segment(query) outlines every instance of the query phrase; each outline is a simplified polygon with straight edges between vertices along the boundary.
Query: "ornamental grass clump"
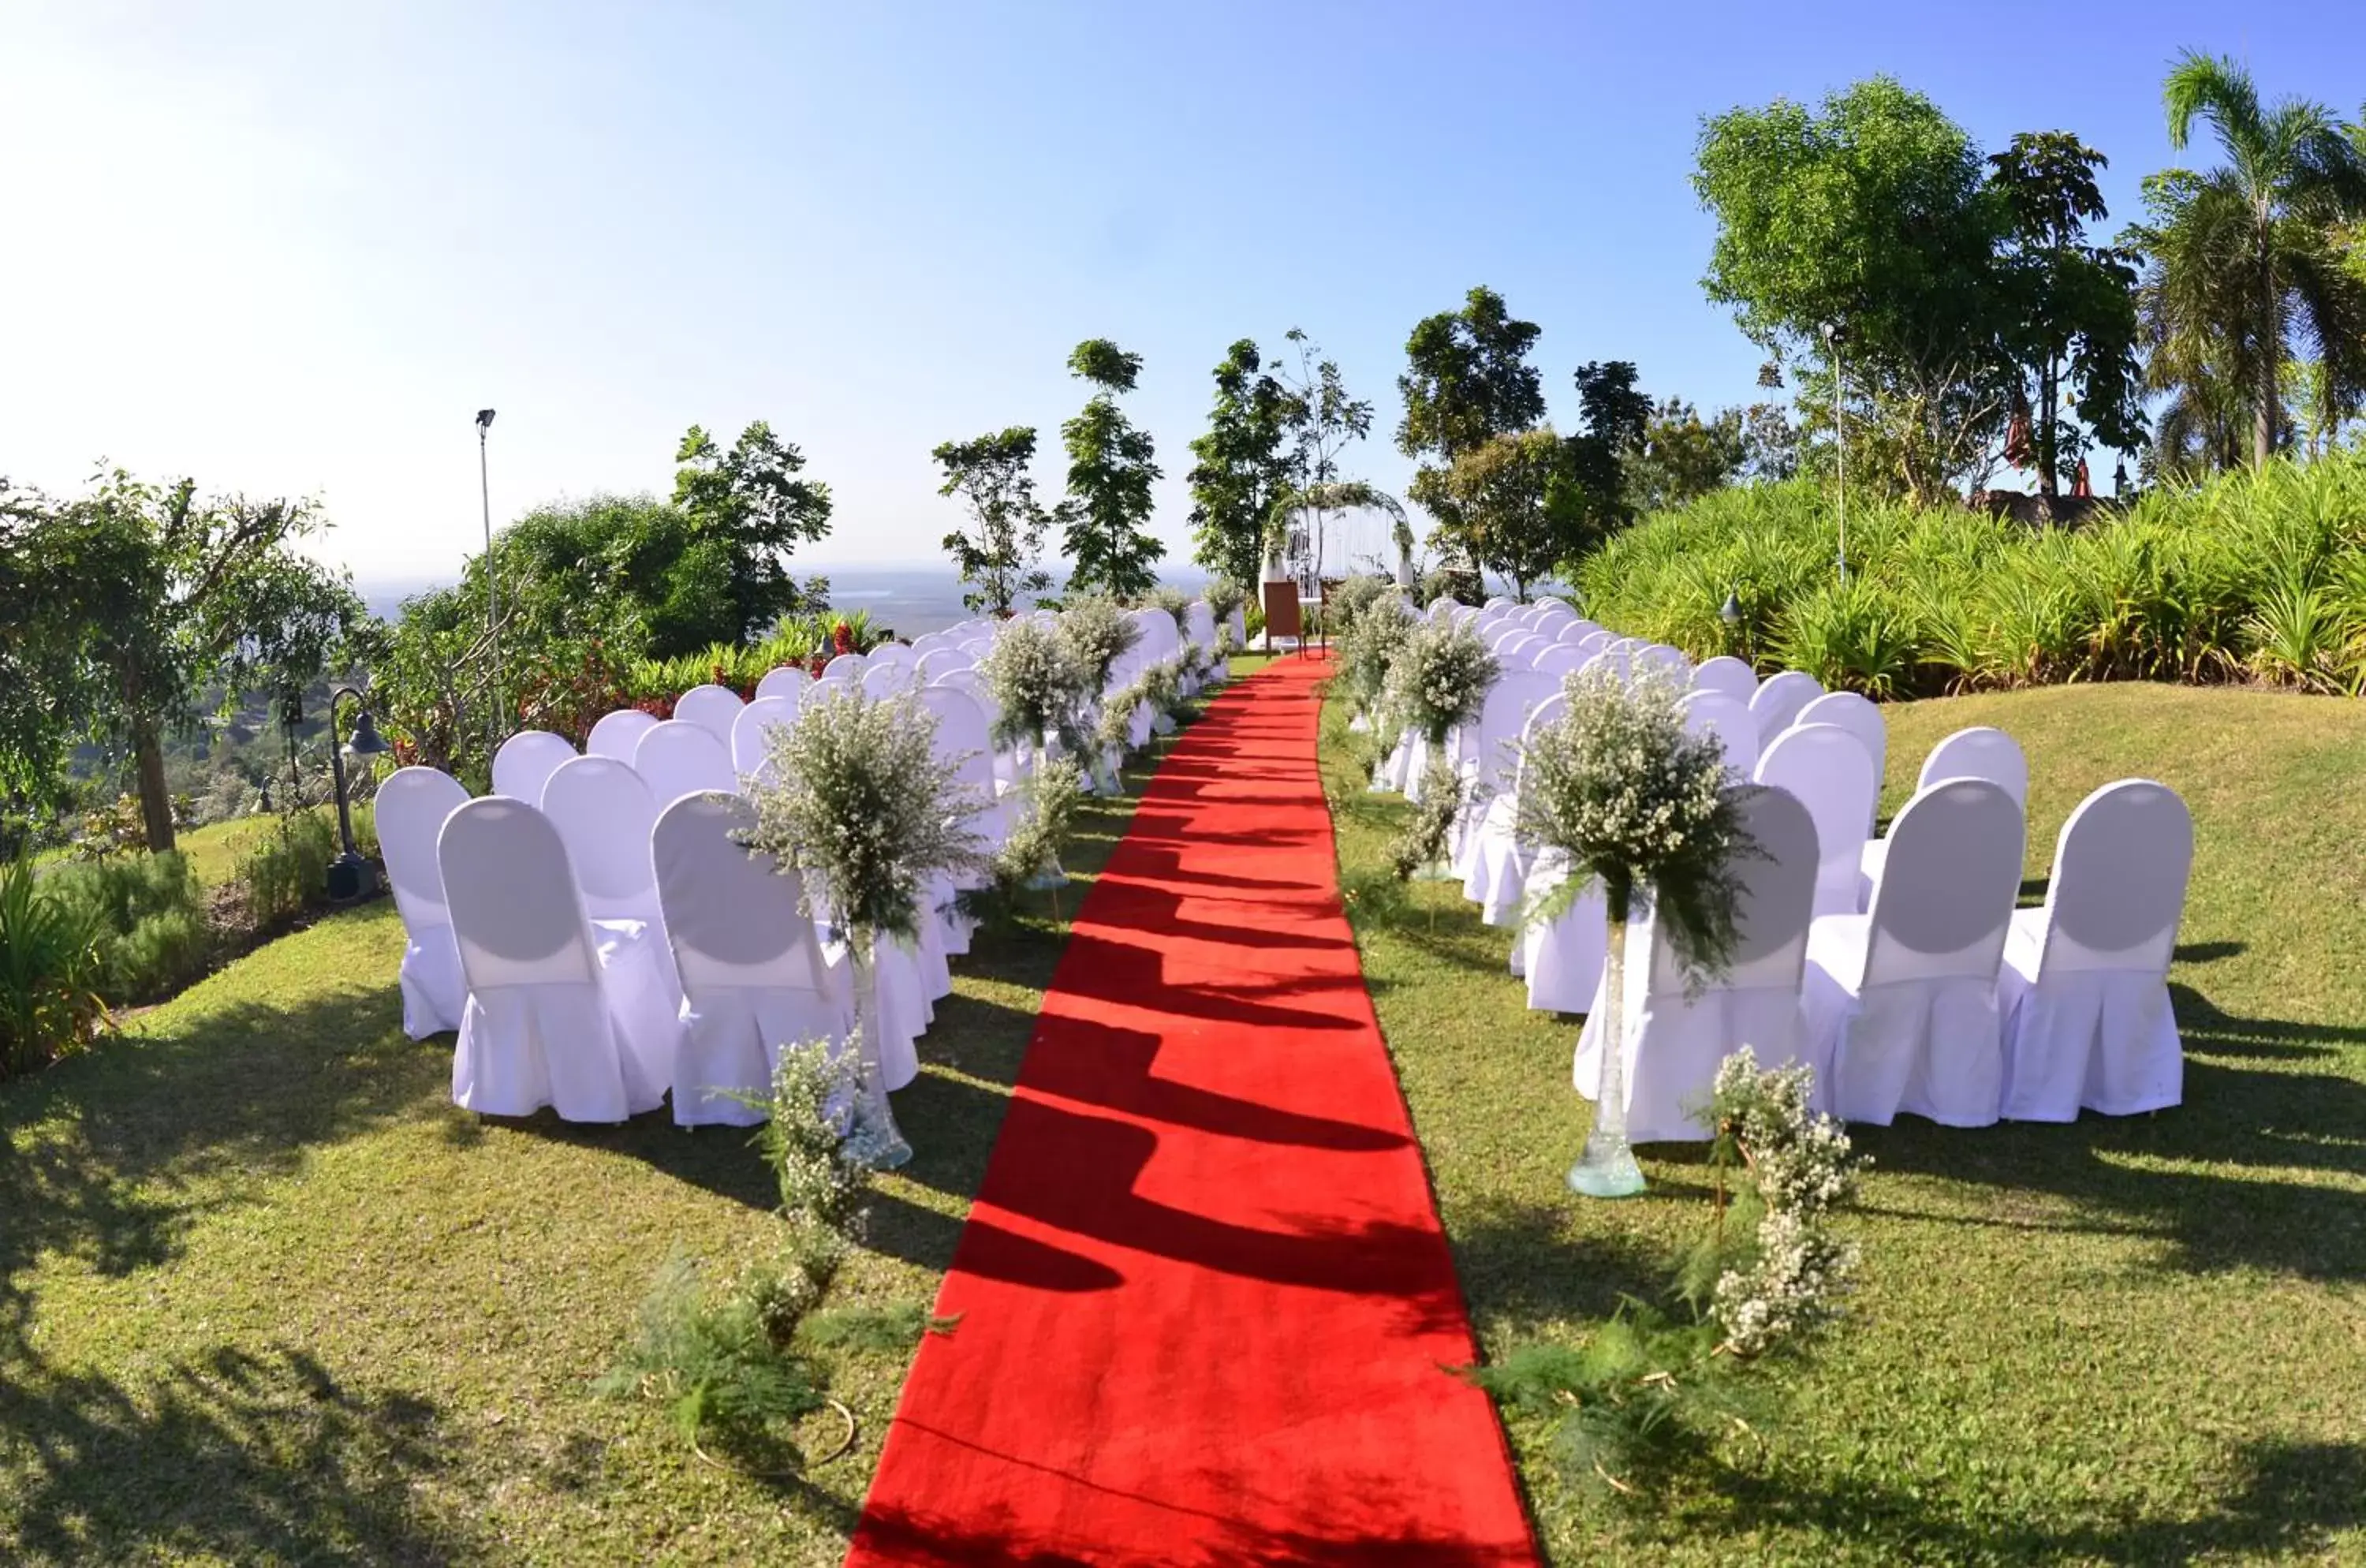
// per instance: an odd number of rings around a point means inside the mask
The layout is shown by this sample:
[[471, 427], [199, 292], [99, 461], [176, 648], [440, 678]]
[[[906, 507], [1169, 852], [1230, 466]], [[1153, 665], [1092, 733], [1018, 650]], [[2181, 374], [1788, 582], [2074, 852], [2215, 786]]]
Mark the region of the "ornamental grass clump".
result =
[[1516, 1347], [1492, 1367], [1468, 1369], [1465, 1375], [1508, 1404], [1552, 1425], [1555, 1451], [1570, 1482], [1634, 1506], [1654, 1501], [1679, 1474], [1716, 1463], [1731, 1444], [1754, 1451], [1777, 1404], [1759, 1369], [1772, 1360], [1806, 1355], [1819, 1332], [1842, 1319], [1842, 1300], [1853, 1288], [1857, 1249], [1828, 1233], [1830, 1213], [1853, 1195], [1860, 1165], [1842, 1129], [1808, 1108], [1809, 1071], [1796, 1066], [1762, 1070], [1746, 1046], [1721, 1062], [1703, 1119], [1718, 1130], [1709, 1158], [1714, 1179], [1712, 1222], [1699, 1241], [1669, 1262], [1668, 1307], [1630, 1299], [1576, 1344], [1539, 1343]]
[[[1571, 676], [1564, 683], [1566, 712], [1525, 738], [1515, 828], [1523, 840], [1560, 852], [1569, 873], [1530, 918], [1554, 919], [1590, 886], [1600, 885], [1607, 908], [1606, 996], [1623, 996], [1627, 923], [1639, 894], [1649, 894], [1660, 929], [1688, 974], [1697, 980], [1724, 971], [1733, 953], [1740, 895], [1739, 861], [1758, 852], [1742, 821], [1743, 789], [1728, 773], [1721, 746], [1712, 736], [1686, 734], [1682, 713], [1683, 683], [1666, 671], [1651, 669], [1629, 679], [1600, 669]], [[1645, 1185], [1625, 1137], [1625, 1100], [1617, 1007], [1606, 1010], [1604, 1069], [1593, 1133], [1569, 1180], [1574, 1189], [1596, 1196], [1629, 1195]]]
[[1084, 739], [1077, 716], [1090, 673], [1079, 666], [1062, 639], [1053, 630], [1030, 618], [1004, 623], [976, 671], [997, 709], [990, 738], [997, 748], [1030, 747], [1039, 753], [1056, 737], [1071, 752], [1084, 750]]
[[878, 700], [851, 690], [806, 704], [794, 723], [769, 729], [770, 776], [749, 786], [756, 823], [746, 842], [782, 868], [800, 873], [807, 911], [821, 910], [848, 934], [854, 966], [856, 1032], [862, 1046], [862, 1089], [850, 1141], [857, 1157], [876, 1166], [899, 1166], [910, 1156], [888, 1109], [875, 1043], [875, 946], [882, 938], [909, 944], [919, 935], [924, 890], [939, 875], [958, 882], [986, 864], [985, 845], [972, 825], [987, 803], [960, 779], [961, 760], [937, 756], [934, 716], [909, 699]]

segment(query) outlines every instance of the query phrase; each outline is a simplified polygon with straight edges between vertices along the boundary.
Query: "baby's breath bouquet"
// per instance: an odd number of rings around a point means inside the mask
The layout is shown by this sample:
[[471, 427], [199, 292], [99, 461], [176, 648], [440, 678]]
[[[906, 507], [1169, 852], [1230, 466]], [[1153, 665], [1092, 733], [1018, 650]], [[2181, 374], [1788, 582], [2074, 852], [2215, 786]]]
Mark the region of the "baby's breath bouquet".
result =
[[[1444, 621], [1412, 623], [1388, 663], [1380, 706], [1390, 723], [1417, 736], [1424, 745], [1422, 786], [1425, 795], [1433, 780], [1451, 772], [1445, 759], [1445, 743], [1451, 729], [1476, 721], [1500, 670], [1496, 660], [1472, 630]], [[1436, 844], [1446, 841], [1461, 805], [1459, 774], [1453, 807], [1425, 815], [1415, 829]], [[1377, 623], [1381, 613], [1375, 611], [1358, 620]], [[1443, 869], [1434, 865], [1427, 875], [1444, 875]]]
[[1415, 616], [1392, 596], [1372, 601], [1345, 621], [1333, 644], [1333, 653], [1343, 691], [1357, 706], [1358, 723], [1369, 726], [1370, 712], [1382, 696], [1391, 665], [1410, 637]]
[[960, 879], [987, 864], [983, 842], [971, 825], [986, 803], [960, 780], [959, 762], [937, 757], [934, 715], [909, 699], [873, 699], [854, 689], [806, 704], [794, 723], [769, 729], [768, 771], [749, 786], [757, 820], [748, 846], [800, 873], [808, 908], [824, 907], [849, 938], [854, 967], [857, 1038], [862, 1049], [862, 1096], [848, 1147], [867, 1164], [892, 1168], [911, 1156], [889, 1111], [875, 1042], [875, 947], [881, 937], [908, 942], [918, 936], [924, 889], [939, 875]]
[[1556, 917], [1585, 888], [1599, 882], [1607, 905], [1608, 949], [1603, 991], [1606, 999], [1605, 1063], [1594, 1131], [1569, 1180], [1575, 1189], [1600, 1197], [1640, 1191], [1644, 1180], [1627, 1142], [1620, 1033], [1627, 921], [1639, 892], [1649, 892], [1655, 916], [1676, 955], [1695, 976], [1720, 973], [1731, 961], [1741, 886], [1735, 863], [1757, 851], [1743, 824], [1741, 806], [1744, 786], [1731, 783], [1717, 739], [1685, 733], [1680, 705], [1684, 688], [1674, 677], [1654, 669], [1628, 681], [1603, 670], [1573, 675], [1565, 682], [1566, 713], [1525, 739], [1516, 826], [1523, 840], [1558, 849], [1566, 855], [1571, 873], [1538, 917]]
[[1142, 596], [1140, 603], [1143, 607], [1164, 610], [1173, 617], [1179, 629], [1191, 601], [1189, 594], [1170, 585], [1159, 584]]
[[1070, 751], [1082, 750], [1084, 742], [1076, 717], [1088, 672], [1080, 669], [1059, 635], [1033, 620], [1012, 620], [1004, 624], [976, 670], [997, 710], [990, 738], [998, 748], [1032, 747], [1039, 755], [1049, 740], [1056, 736]]
[[1081, 673], [1081, 683], [1087, 706], [1099, 699], [1119, 660], [1138, 646], [1142, 630], [1114, 600], [1098, 594], [1074, 600], [1062, 613], [1056, 634], [1061, 645]]

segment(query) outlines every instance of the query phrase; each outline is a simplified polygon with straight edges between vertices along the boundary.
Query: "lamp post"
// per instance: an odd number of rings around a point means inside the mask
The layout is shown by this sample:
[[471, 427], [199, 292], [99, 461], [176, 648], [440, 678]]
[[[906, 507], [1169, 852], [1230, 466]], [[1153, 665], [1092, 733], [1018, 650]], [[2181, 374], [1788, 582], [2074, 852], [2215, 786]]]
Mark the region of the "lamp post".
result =
[[1736, 591], [1729, 591], [1718, 613], [1718, 617], [1725, 629], [1729, 648], [1732, 647], [1738, 636], [1743, 616]]
[[500, 746], [505, 709], [498, 615], [498, 578], [490, 523], [487, 439], [496, 411], [487, 407], [477, 412], [474, 420], [479, 434], [480, 463], [480, 499], [482, 505], [488, 603], [488, 630], [492, 670], [491, 694], [488, 717], [488, 761]]
[[1845, 467], [1844, 374], [1842, 353], [1846, 333], [1836, 323], [1825, 323], [1823, 333], [1831, 351], [1834, 372], [1833, 413], [1836, 440], [1836, 468], [1838, 496], [1838, 529], [1837, 563], [1840, 581], [1845, 584], [1847, 575], [1845, 547]]
[[360, 758], [381, 754], [390, 750], [377, 730], [373, 715], [364, 706], [357, 715], [352, 740], [341, 750], [337, 744], [336, 716], [338, 703], [349, 695], [361, 705], [364, 695], [353, 686], [341, 686], [331, 694], [328, 720], [332, 777], [343, 852], [328, 869], [328, 892], [333, 903], [349, 903], [369, 895], [375, 888], [375, 878], [369, 863], [359, 856], [352, 829], [344, 758], [348, 755]]

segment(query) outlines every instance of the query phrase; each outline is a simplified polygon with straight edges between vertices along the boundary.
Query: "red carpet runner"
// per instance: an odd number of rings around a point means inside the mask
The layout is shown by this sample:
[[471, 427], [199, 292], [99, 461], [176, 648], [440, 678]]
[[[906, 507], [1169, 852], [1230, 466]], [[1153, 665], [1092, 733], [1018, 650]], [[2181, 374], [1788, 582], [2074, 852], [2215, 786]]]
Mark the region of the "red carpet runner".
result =
[[1186, 734], [1155, 780], [1074, 928], [938, 1308], [962, 1317], [955, 1334], [926, 1340], [903, 1393], [849, 1562], [1166, 1565], [1268, 1563], [1491, 1565], [1536, 1561], [1500, 1430], [1487, 1400], [1443, 1369], [1471, 1359], [1471, 1338], [1446, 1244], [1337, 897], [1332, 833], [1315, 761], [1320, 664], [1291, 660], [1235, 685]]

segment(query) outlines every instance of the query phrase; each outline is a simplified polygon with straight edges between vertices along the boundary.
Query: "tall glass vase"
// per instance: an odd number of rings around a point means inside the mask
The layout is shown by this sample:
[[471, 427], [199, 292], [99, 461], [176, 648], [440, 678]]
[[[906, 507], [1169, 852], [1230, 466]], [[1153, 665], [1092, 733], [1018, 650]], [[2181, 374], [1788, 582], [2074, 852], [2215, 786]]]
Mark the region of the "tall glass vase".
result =
[[[896, 1123], [885, 1089], [879, 1043], [875, 958], [863, 957], [863, 942], [858, 937], [849, 942], [860, 1072], [860, 1091], [845, 1145], [850, 1158], [873, 1169], [896, 1169], [909, 1161], [913, 1152]], [[879, 937], [873, 932], [870, 940], [874, 948]]]
[[[1430, 809], [1430, 792], [1441, 786], [1460, 791], [1460, 778], [1448, 767], [1443, 740], [1430, 739], [1424, 752], [1422, 786], [1424, 798], [1420, 806], [1423, 810]], [[1449, 820], [1447, 845], [1441, 848], [1439, 855], [1414, 872], [1413, 880], [1429, 882], [1460, 882], [1462, 878], [1453, 870], [1448, 852], [1451, 847], [1452, 824]]]
[[1627, 930], [1625, 900], [1614, 897], [1607, 925], [1606, 956], [1603, 987], [1602, 1057], [1593, 1128], [1576, 1163], [1568, 1173], [1568, 1185], [1578, 1193], [1598, 1198], [1625, 1197], [1644, 1191], [1647, 1183], [1628, 1140], [1624, 1082], [1623, 1037]]

